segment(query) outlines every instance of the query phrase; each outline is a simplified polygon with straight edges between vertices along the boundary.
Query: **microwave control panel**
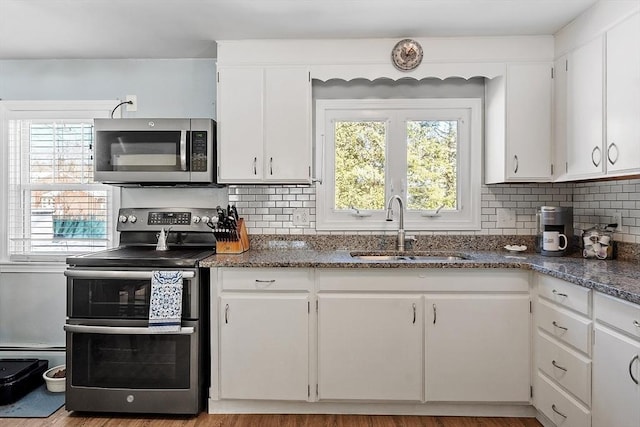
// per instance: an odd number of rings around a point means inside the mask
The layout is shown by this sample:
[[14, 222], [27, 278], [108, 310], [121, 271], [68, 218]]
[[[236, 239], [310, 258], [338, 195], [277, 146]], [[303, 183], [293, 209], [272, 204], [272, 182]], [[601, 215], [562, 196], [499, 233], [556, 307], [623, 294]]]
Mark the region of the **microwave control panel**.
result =
[[207, 172], [207, 131], [191, 131], [191, 172]]

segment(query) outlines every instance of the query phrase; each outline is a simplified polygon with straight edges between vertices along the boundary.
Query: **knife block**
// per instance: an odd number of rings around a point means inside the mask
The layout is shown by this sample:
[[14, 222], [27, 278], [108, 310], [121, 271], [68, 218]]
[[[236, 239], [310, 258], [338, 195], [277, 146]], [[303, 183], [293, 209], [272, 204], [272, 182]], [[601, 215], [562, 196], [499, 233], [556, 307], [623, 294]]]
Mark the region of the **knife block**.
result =
[[216, 240], [216, 254], [239, 254], [249, 250], [249, 240], [246, 226], [243, 218], [238, 219], [236, 233], [229, 232], [226, 237]]

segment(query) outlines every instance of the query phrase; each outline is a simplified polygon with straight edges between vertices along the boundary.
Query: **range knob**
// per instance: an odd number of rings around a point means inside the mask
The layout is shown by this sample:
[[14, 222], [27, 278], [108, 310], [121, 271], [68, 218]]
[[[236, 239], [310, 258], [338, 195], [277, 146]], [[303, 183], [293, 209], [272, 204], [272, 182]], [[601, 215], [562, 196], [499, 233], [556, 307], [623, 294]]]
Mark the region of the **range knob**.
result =
[[198, 224], [201, 220], [202, 219], [198, 216], [194, 216], [192, 219], [192, 221], [194, 224]]
[[131, 215], [128, 217], [128, 221], [131, 223], [135, 223], [137, 221], [137, 217], [133, 215]]
[[123, 215], [121, 215], [118, 217], [118, 221], [122, 223], [126, 223], [127, 221], [127, 216]]
[[202, 216], [201, 221], [206, 224], [210, 222], [210, 218], [207, 216]]

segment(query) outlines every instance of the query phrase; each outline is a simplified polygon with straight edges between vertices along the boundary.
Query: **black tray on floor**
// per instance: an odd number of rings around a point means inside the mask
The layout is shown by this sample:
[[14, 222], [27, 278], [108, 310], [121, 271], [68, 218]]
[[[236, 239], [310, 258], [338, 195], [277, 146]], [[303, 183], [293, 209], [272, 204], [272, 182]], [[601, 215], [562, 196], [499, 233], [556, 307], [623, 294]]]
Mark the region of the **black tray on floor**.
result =
[[35, 359], [0, 359], [0, 405], [4, 405], [13, 403], [39, 386], [44, 383], [43, 374], [48, 368], [48, 361]]

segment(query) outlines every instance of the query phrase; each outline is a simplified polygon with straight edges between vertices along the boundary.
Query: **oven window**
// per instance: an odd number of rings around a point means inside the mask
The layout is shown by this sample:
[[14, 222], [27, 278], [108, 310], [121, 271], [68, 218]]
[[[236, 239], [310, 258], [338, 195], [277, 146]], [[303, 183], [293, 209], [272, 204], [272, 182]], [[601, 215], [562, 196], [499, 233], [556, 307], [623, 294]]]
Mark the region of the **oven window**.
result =
[[[78, 318], [124, 319], [133, 320], [144, 320], [149, 318], [149, 306], [151, 287], [150, 280], [120, 279], [80, 279], [74, 278], [72, 282], [72, 302], [68, 316]], [[183, 299], [182, 318], [191, 318], [192, 314], [190, 305], [191, 297], [190, 281], [184, 279], [182, 295]]]
[[188, 389], [190, 385], [190, 352], [191, 344], [189, 335], [167, 335], [163, 334], [137, 335], [119, 335], [85, 334], [73, 333], [72, 338], [72, 386], [136, 389]]

